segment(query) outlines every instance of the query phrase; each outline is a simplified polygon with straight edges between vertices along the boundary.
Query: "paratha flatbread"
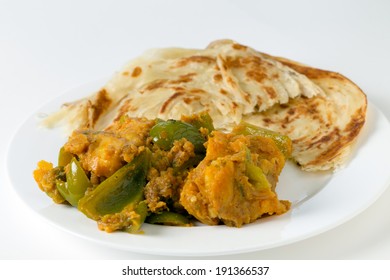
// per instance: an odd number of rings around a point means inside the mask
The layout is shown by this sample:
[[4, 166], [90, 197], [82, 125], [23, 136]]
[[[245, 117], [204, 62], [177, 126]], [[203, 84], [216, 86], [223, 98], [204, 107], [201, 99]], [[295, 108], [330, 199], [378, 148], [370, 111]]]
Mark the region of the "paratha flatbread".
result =
[[118, 73], [98, 92], [84, 99], [65, 104], [61, 110], [46, 120], [46, 125], [52, 126], [65, 121], [70, 131], [80, 127], [86, 128], [103, 129], [122, 116], [170, 119], [179, 119], [183, 115], [189, 115], [207, 111], [213, 119], [216, 128], [226, 130], [243, 121], [267, 128], [289, 136], [293, 142], [293, 159], [305, 170], [323, 170], [336, 169], [344, 164], [351, 145], [358, 135], [365, 121], [367, 103], [365, 94], [352, 82], [338, 73], [316, 69], [289, 60], [268, 55], [229, 40], [213, 41], [206, 49], [192, 49], [170, 48], [150, 50], [132, 61]]
[[140, 117], [168, 119], [180, 119], [181, 115], [189, 115], [207, 111], [212, 117], [216, 127], [226, 127], [234, 123], [239, 123], [244, 115], [263, 111], [277, 104], [285, 104], [292, 98], [302, 95], [308, 97], [324, 94], [320, 88], [306, 77], [271, 57], [262, 54], [248, 47], [240, 45], [230, 40], [222, 40], [213, 42], [207, 49], [199, 50], [172, 48], [150, 50], [128, 64], [97, 93], [85, 99], [66, 104], [60, 113], [49, 118], [46, 123], [50, 125], [64, 118], [71, 126], [71, 130], [80, 127], [86, 127], [100, 129], [105, 127], [124, 114], [134, 117]]

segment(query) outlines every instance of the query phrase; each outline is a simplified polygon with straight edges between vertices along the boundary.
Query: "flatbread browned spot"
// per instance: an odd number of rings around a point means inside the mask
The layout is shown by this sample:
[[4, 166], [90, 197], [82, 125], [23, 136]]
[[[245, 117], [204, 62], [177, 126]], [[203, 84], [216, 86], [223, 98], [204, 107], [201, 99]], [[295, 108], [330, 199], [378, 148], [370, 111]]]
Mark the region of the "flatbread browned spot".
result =
[[222, 81], [222, 75], [221, 74], [217, 74], [213, 76], [214, 80], [214, 81], [218, 82]]
[[131, 75], [132, 77], [136, 77], [140, 76], [142, 72], [142, 68], [137, 66], [138, 67], [135, 67]]
[[184, 95], [184, 92], [177, 92], [175, 93], [166, 100], [161, 107], [160, 112], [161, 113], [163, 114], [169, 105], [172, 101], [180, 96]]
[[93, 102], [91, 107], [92, 115], [92, 126], [94, 125], [99, 118], [108, 108], [111, 104], [112, 101], [109, 96], [106, 90], [105, 89], [101, 89], [97, 94], [94, 104]]
[[239, 50], [246, 50], [247, 48], [247, 47], [240, 44], [235, 43], [235, 44], [232, 45], [233, 48]]
[[264, 88], [268, 95], [272, 98], [276, 98], [277, 96], [276, 92], [275, 91], [272, 87], [269, 87], [265, 86]]
[[194, 76], [197, 74], [195, 73], [187, 73], [189, 74], [182, 75], [178, 77], [179, 78], [171, 81], [169, 81], [169, 84], [176, 84], [187, 83], [192, 81]]
[[178, 61], [176, 64], [177, 67], [182, 67], [186, 66], [191, 63], [206, 63], [211, 64], [215, 62], [215, 59], [211, 57], [199, 55], [195, 55], [195, 56], [186, 57]]

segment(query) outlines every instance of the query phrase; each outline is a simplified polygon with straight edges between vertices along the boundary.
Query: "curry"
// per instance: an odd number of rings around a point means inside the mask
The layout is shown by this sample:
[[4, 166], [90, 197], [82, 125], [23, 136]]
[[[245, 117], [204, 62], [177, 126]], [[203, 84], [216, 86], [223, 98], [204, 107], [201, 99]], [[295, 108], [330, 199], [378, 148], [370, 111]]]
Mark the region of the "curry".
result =
[[89, 218], [97, 221], [99, 229], [109, 232], [120, 230], [132, 233], [140, 232], [143, 223], [183, 226], [191, 226], [196, 221], [210, 225], [224, 224], [228, 226], [240, 227], [265, 216], [282, 214], [289, 210], [291, 204], [287, 201], [279, 200], [275, 190], [279, 175], [291, 153], [291, 142], [288, 137], [244, 123], [237, 126], [229, 133], [214, 129], [212, 120], [208, 114], [203, 113], [198, 115], [184, 116], [179, 120], [168, 120], [122, 117], [104, 130], [80, 129], [75, 130], [60, 150], [57, 165], [41, 160], [33, 175], [38, 185], [55, 203], [68, 204], [75, 207]]

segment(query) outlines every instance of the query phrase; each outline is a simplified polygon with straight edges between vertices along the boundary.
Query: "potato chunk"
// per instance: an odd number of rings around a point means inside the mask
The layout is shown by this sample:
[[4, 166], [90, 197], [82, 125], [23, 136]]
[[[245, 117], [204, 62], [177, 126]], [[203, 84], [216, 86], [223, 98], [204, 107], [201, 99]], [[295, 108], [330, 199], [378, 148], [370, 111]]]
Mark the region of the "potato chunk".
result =
[[188, 176], [181, 193], [180, 202], [189, 213], [205, 224], [214, 225], [221, 223], [231, 226], [239, 227], [245, 224], [250, 223], [265, 215], [283, 214], [291, 207], [289, 201], [280, 201], [275, 192], [275, 187], [280, 173], [285, 163], [285, 158], [272, 139], [260, 136], [228, 134], [216, 131], [211, 134], [208, 141], [206, 157]]

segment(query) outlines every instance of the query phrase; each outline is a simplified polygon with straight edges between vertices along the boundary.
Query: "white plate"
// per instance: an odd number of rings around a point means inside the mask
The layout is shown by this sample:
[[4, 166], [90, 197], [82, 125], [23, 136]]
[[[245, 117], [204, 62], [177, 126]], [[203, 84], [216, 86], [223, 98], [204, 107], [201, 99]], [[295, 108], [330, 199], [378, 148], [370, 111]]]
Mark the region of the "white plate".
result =
[[41, 113], [48, 113], [57, 110], [62, 103], [88, 95], [98, 89], [105, 81], [96, 81], [70, 91], [49, 103], [26, 121], [19, 129], [15, 135], [9, 149], [7, 161], [9, 177], [17, 193], [30, 208], [53, 224], [75, 235], [112, 247], [141, 253], [180, 256], [201, 256], [230, 254], [247, 252], [280, 246], [308, 238], [337, 226], [358, 214], [374, 202], [387, 187], [390, 181], [389, 159], [390, 155], [390, 125], [381, 112], [369, 103], [367, 122], [354, 148], [353, 155], [346, 168], [334, 174], [324, 172], [316, 173], [303, 172], [289, 163], [283, 171], [277, 189], [281, 198], [293, 201], [292, 209], [284, 215], [269, 217], [238, 229], [224, 226], [199, 226], [188, 228], [147, 225], [142, 226], [146, 234], [140, 235], [132, 235], [120, 232], [109, 234], [98, 230], [95, 222], [87, 218], [75, 209], [64, 205], [55, 205], [44, 193], [40, 191], [32, 177], [32, 172], [39, 160], [44, 159], [56, 163], [58, 151], [66, 139], [60, 129], [49, 130], [39, 127]]

